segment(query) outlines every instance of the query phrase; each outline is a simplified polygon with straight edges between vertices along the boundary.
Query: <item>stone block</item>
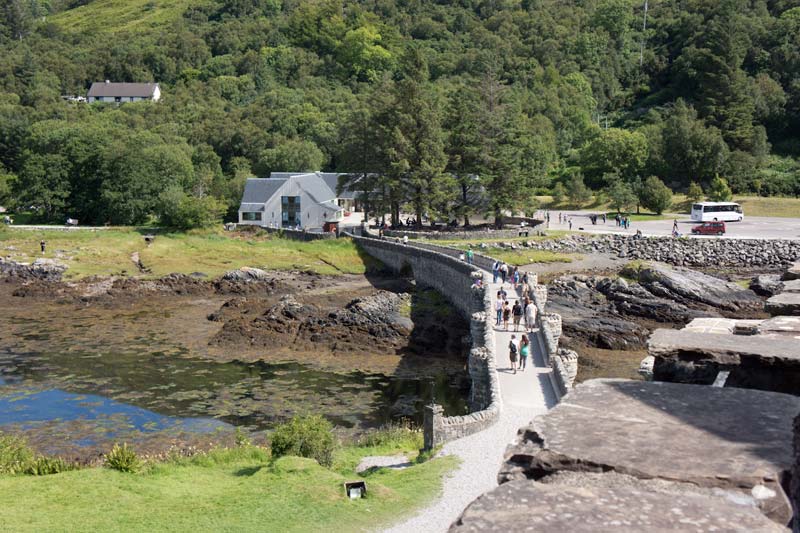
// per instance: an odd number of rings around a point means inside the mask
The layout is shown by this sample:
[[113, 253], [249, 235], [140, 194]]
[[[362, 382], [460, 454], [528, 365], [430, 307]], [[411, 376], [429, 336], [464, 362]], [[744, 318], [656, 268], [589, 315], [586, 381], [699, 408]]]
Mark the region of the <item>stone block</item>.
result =
[[796, 339], [800, 339], [800, 316], [777, 316], [767, 320], [761, 321], [758, 326], [758, 333], [763, 335], [776, 336], [788, 336]]
[[737, 320], [724, 318], [695, 318], [685, 326], [684, 330], [707, 333], [714, 333], [733, 334]]
[[795, 394], [800, 394], [800, 340], [789, 336], [755, 336], [706, 333], [684, 330], [657, 329], [651, 336], [648, 343], [649, 354], [655, 357], [654, 380], [712, 385], [719, 371], [730, 371], [726, 386], [750, 388]]
[[792, 517], [792, 510], [782, 485], [793, 462], [792, 443], [792, 421], [800, 409], [800, 398], [791, 395], [744, 389], [720, 388], [682, 384], [601, 379], [585, 382], [577, 386], [552, 410], [521, 430], [517, 442], [508, 448], [498, 479], [500, 483], [523, 479], [539, 480], [562, 471], [598, 473], [613, 472], [644, 479], [660, 479], [737, 492], [744, 497], [755, 497], [762, 512], [778, 524], [786, 525]]
[[782, 277], [783, 281], [800, 280], [800, 261], [795, 261], [786, 271]]
[[781, 292], [800, 293], [800, 279], [794, 279], [796, 280], [787, 281], [783, 282]]
[[800, 316], [800, 292], [783, 292], [769, 298], [765, 305], [765, 311], [773, 316]]

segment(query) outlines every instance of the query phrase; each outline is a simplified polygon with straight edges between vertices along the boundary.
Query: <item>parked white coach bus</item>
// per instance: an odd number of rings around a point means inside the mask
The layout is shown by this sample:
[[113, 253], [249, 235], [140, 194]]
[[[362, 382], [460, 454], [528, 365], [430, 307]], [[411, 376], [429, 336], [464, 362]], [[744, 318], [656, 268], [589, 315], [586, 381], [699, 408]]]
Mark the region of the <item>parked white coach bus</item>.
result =
[[740, 205], [732, 202], [700, 202], [692, 205], [691, 216], [691, 220], [696, 222], [719, 221], [742, 221], [744, 215]]

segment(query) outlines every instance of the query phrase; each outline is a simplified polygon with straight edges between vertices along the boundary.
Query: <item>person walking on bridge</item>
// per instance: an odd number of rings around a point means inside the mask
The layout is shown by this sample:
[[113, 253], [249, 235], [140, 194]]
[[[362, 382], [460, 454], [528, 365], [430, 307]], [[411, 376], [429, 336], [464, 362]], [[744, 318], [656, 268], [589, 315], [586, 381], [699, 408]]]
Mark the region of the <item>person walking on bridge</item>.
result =
[[526, 334], [523, 334], [520, 341], [519, 352], [520, 363], [519, 364], [520, 370], [524, 372], [526, 368], [527, 363], [527, 359], [530, 352], [530, 345], [529, 340]]
[[514, 331], [518, 331], [519, 327], [523, 314], [523, 310], [518, 299], [514, 304], [512, 310], [514, 327]]
[[496, 318], [496, 325], [499, 326], [501, 325], [503, 314], [503, 308], [504, 300], [499, 291], [497, 297], [495, 304]]
[[531, 331], [535, 328], [536, 316], [536, 312], [537, 310], [535, 305], [533, 302], [529, 302], [525, 309], [525, 324], [527, 331]]
[[508, 345], [509, 351], [509, 356], [511, 367], [515, 375], [517, 372], [517, 365], [518, 349], [515, 340], [516, 339], [515, 335], [512, 335]]
[[511, 309], [507, 300], [503, 302], [502, 314], [503, 312], [503, 322], [504, 330], [508, 331], [508, 324], [511, 312]]

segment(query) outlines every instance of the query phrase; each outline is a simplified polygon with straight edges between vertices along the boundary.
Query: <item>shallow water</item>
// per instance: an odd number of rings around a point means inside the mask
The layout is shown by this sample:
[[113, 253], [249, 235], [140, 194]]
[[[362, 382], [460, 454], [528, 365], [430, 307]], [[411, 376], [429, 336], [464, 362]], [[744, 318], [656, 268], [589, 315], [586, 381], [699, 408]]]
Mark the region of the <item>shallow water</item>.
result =
[[434, 396], [448, 414], [465, 414], [469, 381], [462, 364], [427, 365], [424, 360], [404, 358], [393, 373], [386, 372], [385, 361], [371, 371], [367, 360], [354, 371], [341, 364], [334, 368], [294, 361], [215, 362], [202, 348], [216, 326], [203, 318], [220, 303], [197, 299], [171, 303], [153, 302], [125, 310], [53, 308], [49, 305], [27, 302], [24, 309], [7, 308], [0, 320], [0, 431], [23, 433], [40, 452], [80, 456], [79, 447], [96, 454], [118, 441], [133, 442], [155, 452], [166, 447], [231, 433], [232, 426], [243, 426], [250, 430], [265, 430], [295, 414], [320, 413], [343, 429], [358, 430], [405, 418], [421, 423], [423, 406]]

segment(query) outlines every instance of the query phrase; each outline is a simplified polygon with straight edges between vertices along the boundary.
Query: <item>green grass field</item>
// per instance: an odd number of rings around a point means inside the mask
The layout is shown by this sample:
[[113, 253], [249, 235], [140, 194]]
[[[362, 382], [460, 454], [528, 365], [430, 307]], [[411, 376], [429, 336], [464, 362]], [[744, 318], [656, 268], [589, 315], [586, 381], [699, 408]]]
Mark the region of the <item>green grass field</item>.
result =
[[[442, 476], [458, 464], [455, 457], [436, 458], [401, 470], [381, 469], [364, 477], [354, 474], [355, 466], [362, 457], [406, 452], [412, 459], [416, 452], [407, 444], [394, 443], [370, 448], [353, 446], [340, 449], [332, 469], [324, 468], [311, 459], [285, 457], [272, 461], [268, 450], [252, 447], [213, 451], [209, 454], [152, 465], [141, 473], [131, 474], [99, 467], [45, 476], [0, 476], [0, 494], [6, 495], [0, 511], [0, 530], [17, 532], [36, 531], [322, 531], [366, 531], [400, 518], [426, 502], [440, 491]], [[366, 479], [368, 498], [352, 501], [345, 498], [343, 482]]]
[[442, 240], [420, 239], [420, 242], [426, 242], [432, 244], [436, 244], [444, 246], [467, 246], [471, 245], [476, 246], [482, 244], [501, 242], [515, 242], [532, 241], [551, 240], [560, 238], [568, 235], [572, 232], [560, 230], [543, 230], [547, 232], [545, 236], [532, 235], [528, 237], [492, 238], [468, 239], [450, 239]]
[[149, 29], [161, 27], [181, 17], [186, 8], [192, 3], [188, 0], [94, 0], [90, 4], [67, 10], [50, 17], [48, 21], [55, 24], [67, 33], [124, 33], [145, 31]]
[[491, 249], [487, 254], [510, 265], [520, 266], [537, 263], [569, 263], [581, 257], [579, 254], [566, 254], [543, 250], [534, 250], [522, 249], [518, 250], [500, 249]]
[[[298, 242], [258, 233], [199, 232], [158, 234], [151, 246], [147, 246], [141, 233], [132, 229], [57, 231], [33, 231], [13, 229], [0, 230], [0, 254], [16, 261], [31, 261], [38, 257], [57, 258], [69, 266], [65, 277], [73, 279], [96, 275], [134, 275], [146, 277], [159, 277], [172, 273], [202, 272], [211, 277], [219, 276], [226, 271], [246, 266], [281, 270], [294, 269], [309, 270], [322, 274], [363, 273], [375, 262], [360, 254], [352, 241], [347, 239], [307, 242]], [[142, 275], [131, 258], [134, 252], [138, 252], [141, 262], [152, 272]], [[41, 239], [47, 242], [47, 252], [42, 255], [38, 246]]]

